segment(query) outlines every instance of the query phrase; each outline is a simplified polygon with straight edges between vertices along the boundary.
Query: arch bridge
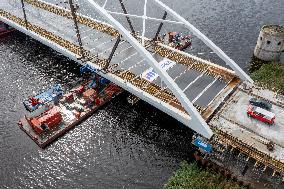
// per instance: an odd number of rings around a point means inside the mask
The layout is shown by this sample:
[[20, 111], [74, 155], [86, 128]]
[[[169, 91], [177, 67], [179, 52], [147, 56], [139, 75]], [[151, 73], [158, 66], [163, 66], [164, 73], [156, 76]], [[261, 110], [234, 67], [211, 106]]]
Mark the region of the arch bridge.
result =
[[[222, 103], [228, 94], [234, 90], [240, 82], [253, 83], [250, 77], [214, 43], [189, 22], [160, 0], [95, 0], [44, 0], [0, 0], [0, 19], [4, 22], [59, 52], [82, 65], [87, 64], [95, 69], [98, 73], [136, 96], [175, 118], [198, 133], [210, 139], [213, 133], [207, 122], [211, 115]], [[161, 39], [162, 31], [171, 31], [172, 28], [178, 28], [198, 38], [226, 63], [227, 68], [221, 66], [176, 49], [168, 45]]]

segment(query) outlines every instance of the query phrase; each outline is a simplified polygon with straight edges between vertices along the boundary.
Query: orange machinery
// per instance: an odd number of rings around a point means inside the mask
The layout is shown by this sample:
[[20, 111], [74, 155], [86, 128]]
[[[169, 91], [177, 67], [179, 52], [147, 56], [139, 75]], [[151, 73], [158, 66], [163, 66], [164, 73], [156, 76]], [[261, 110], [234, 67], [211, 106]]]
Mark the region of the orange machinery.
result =
[[52, 108], [45, 112], [41, 115], [37, 117], [33, 118], [31, 118], [29, 122], [30, 122], [31, 127], [33, 128], [36, 133], [41, 134], [45, 131], [48, 130], [50, 130], [55, 127], [59, 125], [62, 121], [62, 116], [60, 112], [58, 107], [54, 106]]

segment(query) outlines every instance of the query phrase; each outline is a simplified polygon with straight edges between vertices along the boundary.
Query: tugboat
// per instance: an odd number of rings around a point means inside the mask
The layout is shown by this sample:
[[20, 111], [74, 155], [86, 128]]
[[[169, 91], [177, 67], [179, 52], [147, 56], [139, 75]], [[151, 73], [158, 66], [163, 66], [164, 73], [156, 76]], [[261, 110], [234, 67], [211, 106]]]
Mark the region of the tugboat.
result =
[[97, 75], [96, 74], [93, 78], [86, 80], [63, 95], [60, 85], [56, 85], [48, 90], [41, 93], [24, 101], [24, 104], [28, 112], [18, 123], [19, 127], [39, 146], [43, 148], [74, 127], [93, 113], [100, 107], [111, 100], [115, 96], [121, 93], [122, 89], [110, 82], [106, 79]]
[[168, 33], [163, 35], [164, 44], [165, 44], [173, 48], [183, 51], [187, 49], [187, 48], [191, 46], [192, 42], [191, 41], [191, 35], [185, 35], [184, 37], [182, 33], [174, 32], [170, 32]]
[[14, 31], [15, 31], [15, 29], [5, 23], [1, 21], [0, 22], [0, 36], [10, 33]]

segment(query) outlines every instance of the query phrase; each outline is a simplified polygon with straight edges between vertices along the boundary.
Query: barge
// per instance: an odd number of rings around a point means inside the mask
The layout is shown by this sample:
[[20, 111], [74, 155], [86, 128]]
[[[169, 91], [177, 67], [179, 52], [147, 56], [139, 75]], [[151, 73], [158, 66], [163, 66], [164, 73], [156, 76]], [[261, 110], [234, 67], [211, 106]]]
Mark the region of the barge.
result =
[[39, 147], [44, 148], [58, 138], [87, 118], [99, 108], [108, 102], [117, 95], [121, 93], [122, 89], [107, 80], [106, 79], [96, 75], [94, 78], [83, 82], [79, 85], [72, 89], [67, 93], [61, 96], [61, 88], [57, 85], [40, 94], [30, 98], [29, 100], [24, 101], [25, 106], [29, 112], [24, 117], [20, 119], [18, 125]]

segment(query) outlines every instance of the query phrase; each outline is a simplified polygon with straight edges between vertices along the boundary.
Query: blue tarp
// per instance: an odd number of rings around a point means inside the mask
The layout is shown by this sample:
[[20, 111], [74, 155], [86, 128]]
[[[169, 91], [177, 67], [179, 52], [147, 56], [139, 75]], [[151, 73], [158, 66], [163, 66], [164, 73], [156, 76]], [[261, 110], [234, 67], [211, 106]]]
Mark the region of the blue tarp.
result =
[[86, 64], [80, 68], [80, 72], [83, 73], [89, 72], [96, 73], [98, 70], [90, 65], [88, 64]]
[[52, 101], [56, 101], [60, 99], [58, 98], [63, 95], [63, 91], [60, 85], [58, 84], [55, 85], [47, 90], [33, 97], [37, 99], [42, 103], [40, 103], [34, 106], [32, 106], [31, 101], [30, 103], [29, 99], [24, 101], [23, 103], [26, 109], [31, 112], [35, 110], [39, 107], [47, 103]]

